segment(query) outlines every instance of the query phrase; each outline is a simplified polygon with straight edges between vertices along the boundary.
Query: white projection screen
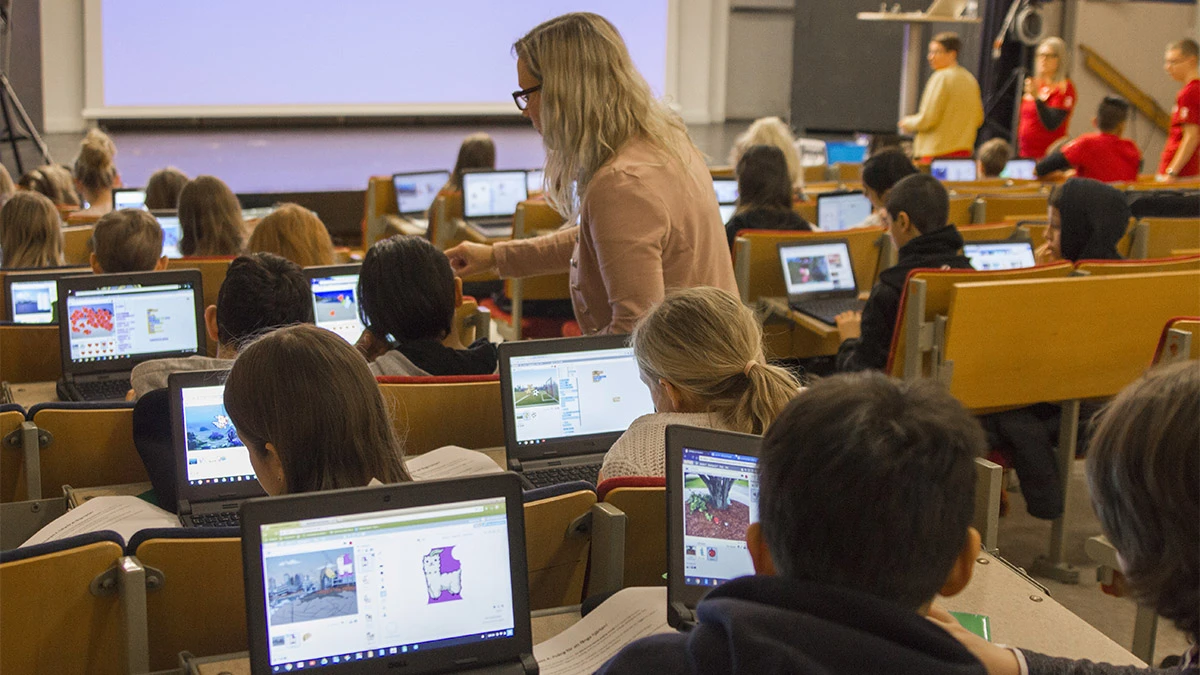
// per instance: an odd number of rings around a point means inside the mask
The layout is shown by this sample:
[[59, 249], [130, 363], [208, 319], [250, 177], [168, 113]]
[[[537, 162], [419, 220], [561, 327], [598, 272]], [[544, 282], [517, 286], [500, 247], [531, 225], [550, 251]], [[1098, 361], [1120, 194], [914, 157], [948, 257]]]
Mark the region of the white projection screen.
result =
[[468, 115], [517, 114], [510, 93], [517, 88], [512, 43], [539, 22], [569, 11], [592, 11], [607, 17], [622, 32], [636, 64], [658, 96], [676, 94], [666, 90], [678, 0], [249, 0], [85, 0], [85, 118], [134, 118], [308, 116]]

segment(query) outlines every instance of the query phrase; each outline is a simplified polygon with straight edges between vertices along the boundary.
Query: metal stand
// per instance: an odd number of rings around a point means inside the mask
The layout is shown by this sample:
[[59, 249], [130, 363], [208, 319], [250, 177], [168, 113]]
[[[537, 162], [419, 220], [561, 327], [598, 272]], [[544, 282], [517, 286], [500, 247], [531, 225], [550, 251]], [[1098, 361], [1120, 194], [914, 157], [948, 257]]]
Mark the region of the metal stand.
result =
[[[31, 140], [41, 155], [45, 164], [53, 163], [48, 147], [39, 134], [12, 86], [8, 76], [11, 48], [11, 8], [8, 2], [2, 2], [0, 6], [0, 38], [3, 42], [2, 57], [0, 64], [0, 114], [4, 122], [4, 133], [0, 141], [8, 141], [13, 154], [18, 176], [24, 173], [23, 164], [19, 150], [19, 141]], [[15, 113], [20, 129], [14, 126], [13, 113]]]
[[1058, 446], [1058, 457], [1060, 484], [1063, 498], [1064, 514], [1053, 521], [1049, 551], [1047, 555], [1038, 557], [1030, 569], [1035, 575], [1044, 576], [1066, 584], [1079, 584], [1079, 569], [1066, 562], [1066, 508], [1072, 465], [1075, 458], [1080, 407], [1080, 400], [1063, 401], [1060, 424], [1060, 434]]
[[[1010, 128], [1006, 131], [1010, 136], [1012, 143], [1016, 145], [1018, 138], [1020, 111], [1024, 93], [1024, 82], [1028, 74], [1027, 65], [1029, 53], [1029, 47], [1021, 43], [1018, 65], [1011, 73], [1007, 80], [996, 90], [992, 94], [992, 98], [985, 110], [985, 121], [991, 119], [991, 115], [999, 105], [1005, 92], [1012, 88], [1014, 89], [1014, 102]], [[997, 123], [992, 125], [998, 127]]]

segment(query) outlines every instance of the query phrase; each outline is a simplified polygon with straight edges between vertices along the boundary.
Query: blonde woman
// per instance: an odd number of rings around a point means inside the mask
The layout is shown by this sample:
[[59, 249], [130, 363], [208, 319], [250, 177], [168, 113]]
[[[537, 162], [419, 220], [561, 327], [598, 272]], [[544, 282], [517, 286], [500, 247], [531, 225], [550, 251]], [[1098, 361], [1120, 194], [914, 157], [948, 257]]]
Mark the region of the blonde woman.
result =
[[448, 181], [440, 190], [445, 191], [462, 191], [462, 173], [471, 170], [494, 170], [496, 163], [496, 149], [493, 139], [486, 133], [480, 132], [466, 136], [462, 142], [457, 156], [455, 165]]
[[202, 175], [189, 182], [180, 193], [178, 203], [178, 215], [182, 232], [180, 251], [185, 256], [236, 256], [242, 252], [245, 236], [245, 227], [239, 202], [228, 186], [216, 177]]
[[40, 193], [28, 191], [20, 191], [12, 195], [0, 210], [0, 251], [2, 255], [0, 267], [7, 269], [52, 267], [63, 265], [63, 240], [59, 215], [52, 201]]
[[250, 238], [246, 249], [248, 253], [263, 252], [273, 253], [292, 261], [301, 267], [331, 265], [334, 261], [334, 247], [326, 227], [313, 211], [293, 203], [287, 203], [281, 205], [260, 221]]
[[754, 121], [747, 130], [736, 139], [730, 153], [729, 161], [732, 166], [738, 166], [742, 156], [748, 148], [757, 145], [770, 145], [780, 149], [787, 163], [787, 172], [794, 196], [803, 195], [803, 171], [796, 145], [796, 140], [787, 124], [778, 117], [766, 117]]
[[1019, 157], [1040, 159], [1048, 154], [1047, 150], [1051, 144], [1067, 135], [1071, 118], [1077, 99], [1076, 92], [1072, 82], [1066, 77], [1067, 67], [1067, 49], [1064, 41], [1057, 37], [1049, 37], [1040, 43], [1035, 53], [1034, 76], [1025, 80], [1024, 91], [1019, 113], [1018, 135]]
[[85, 209], [72, 214], [72, 219], [91, 221], [113, 210], [113, 189], [121, 186], [120, 176], [114, 164], [116, 148], [111, 138], [101, 130], [93, 128], [89, 131], [81, 143], [80, 151], [73, 168], [73, 173], [76, 189], [89, 206]]
[[762, 330], [754, 313], [730, 293], [711, 287], [701, 287], [674, 292], [636, 324], [631, 341], [643, 380], [649, 388], [657, 412], [637, 418], [606, 454], [600, 474], [602, 479], [620, 476], [664, 476], [666, 425], [679, 424], [761, 434], [799, 390], [799, 382], [788, 370], [767, 364], [762, 347]]
[[609, 21], [593, 13], [572, 13], [542, 23], [514, 44], [519, 90], [513, 94], [517, 106], [542, 135], [546, 156], [546, 197], [572, 226], [549, 235], [489, 246], [465, 242], [446, 252], [459, 277], [495, 270], [507, 278], [569, 272], [574, 313], [584, 334], [625, 333], [671, 289], [709, 285], [736, 292], [732, 266], [709, 172], [680, 119], [653, 97], [648, 85], [635, 68], [621, 36]]

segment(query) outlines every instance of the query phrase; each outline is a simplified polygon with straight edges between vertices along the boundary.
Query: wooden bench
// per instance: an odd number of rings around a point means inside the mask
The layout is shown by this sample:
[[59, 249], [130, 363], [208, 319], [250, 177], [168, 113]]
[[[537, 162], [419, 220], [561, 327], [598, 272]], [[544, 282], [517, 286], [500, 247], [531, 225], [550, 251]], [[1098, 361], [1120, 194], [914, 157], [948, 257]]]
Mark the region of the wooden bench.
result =
[[1009, 194], [994, 194], [980, 195], [975, 201], [972, 222], [981, 224], [1002, 221], [1009, 216], [1043, 216], [1048, 212], [1047, 195], [1038, 193], [1021, 195]]
[[1194, 270], [1200, 269], [1200, 255], [1140, 260], [1135, 259], [1125, 260], [1082, 260], [1077, 262], [1075, 268], [1077, 273], [1096, 276]]
[[1175, 250], [1200, 248], [1200, 218], [1144, 218], [1136, 222], [1132, 230], [1132, 241], [1128, 257], [1142, 259], [1150, 259], [1170, 257]]
[[0, 324], [0, 380], [15, 384], [20, 383], [52, 381], [57, 380], [62, 374], [60, 338], [58, 325], [19, 324]]
[[94, 229], [94, 225], [79, 225], [62, 228], [63, 242], [63, 255], [66, 265], [90, 266], [90, 255], [92, 251], [92, 236]]
[[1016, 223], [1004, 222], [976, 225], [957, 226], [957, 229], [965, 242], [975, 242], [1011, 239], [1016, 235], [1024, 237], [1024, 232], [1018, 232]]
[[[494, 305], [490, 306], [499, 333], [506, 340], [514, 341], [523, 339], [527, 333], [535, 337], [561, 337], [561, 326], [566, 320], [545, 322], [558, 324], [558, 333], [553, 335], [542, 335], [539, 331], [531, 330], [532, 324], [524, 315], [524, 300], [570, 300], [569, 274], [558, 274], [505, 280], [505, 294], [511, 302], [510, 312], [498, 312]], [[564, 222], [562, 216], [543, 199], [538, 198], [519, 203], [514, 218], [513, 239], [519, 239], [541, 235], [558, 229]]]
[[1183, 360], [1195, 360], [1200, 359], [1200, 316], [1172, 318], [1165, 325], [1153, 358], [1153, 364], [1172, 363]]

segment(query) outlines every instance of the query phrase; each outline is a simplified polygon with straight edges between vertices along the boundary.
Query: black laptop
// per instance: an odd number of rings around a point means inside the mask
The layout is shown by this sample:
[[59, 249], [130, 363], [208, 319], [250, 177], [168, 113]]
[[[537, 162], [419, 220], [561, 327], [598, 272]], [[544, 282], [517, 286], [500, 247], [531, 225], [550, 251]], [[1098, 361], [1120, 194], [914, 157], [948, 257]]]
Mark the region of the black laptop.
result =
[[793, 309], [831, 325], [836, 325], [835, 316], [846, 311], [861, 311], [866, 302], [858, 299], [857, 285], [846, 240], [839, 239], [808, 243], [782, 242], [778, 245], [789, 306]]
[[62, 277], [74, 275], [91, 275], [91, 269], [87, 267], [61, 267], [26, 271], [18, 270], [6, 271], [4, 277], [4, 296], [10, 322], [28, 324], [57, 324], [57, 280]]

